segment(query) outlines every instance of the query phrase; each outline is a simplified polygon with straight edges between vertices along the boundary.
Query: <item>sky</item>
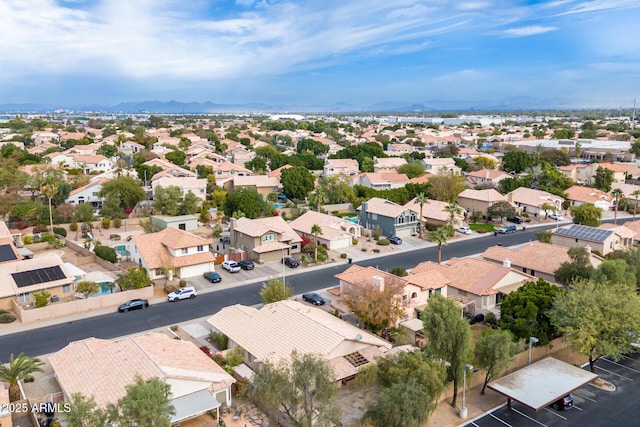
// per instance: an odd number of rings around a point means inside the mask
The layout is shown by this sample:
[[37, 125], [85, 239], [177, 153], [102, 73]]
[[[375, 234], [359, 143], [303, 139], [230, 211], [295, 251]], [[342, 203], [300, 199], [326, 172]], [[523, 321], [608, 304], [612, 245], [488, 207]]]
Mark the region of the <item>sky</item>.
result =
[[426, 108], [444, 103], [505, 105], [533, 98], [547, 103], [560, 102], [577, 107], [629, 108], [640, 94], [640, 0], [310, 0], [0, 0], [0, 103], [45, 103], [59, 105], [114, 105], [118, 103], [151, 100], [231, 104], [254, 103], [311, 105], [399, 103], [422, 103]]

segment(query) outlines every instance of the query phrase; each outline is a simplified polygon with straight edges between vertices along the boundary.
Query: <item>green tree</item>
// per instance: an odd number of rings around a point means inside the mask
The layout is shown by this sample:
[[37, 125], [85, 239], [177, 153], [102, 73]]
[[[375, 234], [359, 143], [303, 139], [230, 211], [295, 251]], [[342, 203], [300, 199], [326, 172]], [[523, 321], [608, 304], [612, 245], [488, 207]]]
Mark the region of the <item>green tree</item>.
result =
[[274, 211], [274, 209], [272, 205], [265, 202], [263, 198], [256, 190], [249, 188], [242, 188], [231, 193], [228, 193], [225, 199], [224, 206], [224, 212], [226, 216], [231, 217], [236, 212], [241, 212], [248, 218], [252, 218], [253, 219], [259, 217], [263, 212], [268, 214]]
[[156, 212], [162, 215], [167, 215], [174, 216], [178, 215], [180, 208], [180, 201], [182, 196], [181, 189], [177, 186], [167, 186], [169, 187], [156, 186], [154, 193], [153, 207]]
[[325, 177], [321, 178], [319, 183], [321, 188], [326, 192], [327, 198], [327, 202], [332, 204], [339, 203], [344, 203], [355, 199], [355, 193], [353, 188], [350, 184], [349, 177], [342, 175], [335, 175], [333, 176]]
[[106, 198], [110, 195], [120, 201], [120, 207], [125, 210], [133, 209], [138, 203], [146, 198], [146, 193], [136, 180], [128, 176], [121, 176], [110, 180], [103, 184], [99, 195]]
[[22, 352], [16, 357], [11, 353], [8, 363], [4, 364], [0, 363], [0, 382], [7, 382], [9, 385], [9, 398], [10, 402], [15, 402], [21, 400], [21, 392], [18, 382], [36, 372], [42, 372], [42, 366], [45, 364], [38, 358], [34, 358], [26, 356]]
[[488, 382], [500, 375], [506, 370], [516, 350], [516, 345], [510, 332], [503, 330], [485, 329], [475, 347], [475, 366], [486, 370], [486, 374], [481, 393], [484, 394]]
[[581, 279], [588, 279], [594, 274], [594, 268], [591, 264], [589, 258], [590, 256], [586, 249], [582, 247], [569, 248], [568, 252], [571, 262], [563, 262], [554, 274], [557, 282], [565, 286], [570, 286], [575, 281]]
[[595, 283], [616, 283], [635, 288], [636, 286], [636, 274], [635, 269], [627, 265], [627, 262], [623, 259], [613, 259], [609, 260], [604, 260], [596, 269], [592, 271], [591, 280]]
[[49, 298], [51, 297], [51, 293], [49, 291], [45, 290], [40, 290], [42, 291], [35, 292], [33, 293], [34, 299], [34, 304], [36, 308], [38, 308], [45, 307], [49, 302]]
[[181, 166], [185, 164], [186, 156], [184, 152], [179, 150], [175, 150], [170, 152], [165, 155], [166, 160], [176, 165]]
[[[327, 426], [338, 424], [340, 417], [340, 411], [335, 401], [337, 389], [332, 370], [321, 356], [313, 354], [300, 354], [294, 351], [289, 359], [280, 363], [268, 362], [261, 364], [255, 373], [248, 391], [249, 396], [263, 407], [269, 408], [285, 415], [298, 427]], [[270, 419], [276, 419], [276, 413], [270, 413]]]
[[540, 160], [547, 162], [556, 166], [565, 166], [571, 164], [570, 158], [568, 150], [562, 150], [555, 149], [543, 151], [540, 155]]
[[315, 182], [314, 178], [310, 171], [304, 167], [300, 166], [295, 166], [290, 168], [283, 170], [281, 176], [281, 182], [284, 194], [291, 199], [302, 199], [306, 198], [309, 192], [313, 190]]
[[542, 345], [546, 345], [549, 341], [557, 336], [557, 331], [550, 321], [548, 315], [553, 303], [554, 297], [564, 291], [560, 288], [539, 278], [536, 282], [529, 282], [515, 291], [511, 292], [502, 302], [499, 324], [501, 328], [509, 330], [518, 339], [528, 339], [532, 336], [537, 337]]
[[463, 209], [457, 202], [453, 202], [448, 204], [443, 208], [443, 211], [449, 214], [449, 225], [453, 227], [454, 226], [456, 221], [456, 217], [462, 215], [463, 211]]
[[312, 155], [316, 157], [320, 155], [325, 154], [329, 151], [329, 146], [318, 141], [311, 139], [305, 138], [297, 143], [296, 148], [297, 152], [302, 154], [304, 153]]
[[543, 210], [545, 214], [545, 219], [547, 219], [550, 212], [554, 213], [558, 211], [558, 208], [553, 204], [547, 203], [543, 203], [543, 204], [539, 206], [539, 209]]
[[595, 188], [602, 190], [600, 191], [608, 192], [611, 190], [611, 186], [614, 180], [613, 172], [612, 170], [603, 168], [599, 166], [596, 170], [594, 177], [594, 184]]
[[419, 214], [419, 238], [422, 239], [423, 235], [423, 207], [424, 205], [429, 203], [427, 195], [423, 192], [418, 194], [415, 198], [415, 202], [419, 205], [420, 209]]
[[431, 199], [452, 203], [457, 200], [458, 195], [467, 188], [464, 179], [461, 175], [456, 175], [453, 174], [441, 176], [442, 175], [435, 176], [429, 179], [430, 189], [429, 193]]
[[93, 221], [94, 218], [93, 209], [90, 203], [82, 203], [77, 206], [74, 212], [74, 220], [77, 222], [82, 222], [87, 223]]
[[179, 215], [190, 215], [195, 214], [198, 210], [198, 206], [201, 200], [201, 199], [196, 196], [190, 189], [183, 197], [179, 207]]
[[635, 190], [630, 194], [633, 196], [634, 196], [635, 203], [634, 204], [633, 221], [637, 220], [636, 219], [637, 210], [638, 206], [638, 200], [640, 196], [640, 190]]
[[101, 209], [100, 214], [105, 218], [125, 218], [126, 216], [123, 209], [120, 205], [120, 201], [115, 194], [111, 194], [106, 197]]
[[447, 245], [449, 240], [454, 234], [453, 228], [449, 225], [440, 227], [435, 230], [427, 232], [427, 238], [433, 242], [437, 244], [438, 254], [438, 264], [441, 264], [442, 252], [442, 246]]
[[100, 289], [99, 285], [93, 281], [85, 281], [87, 280], [79, 282], [76, 286], [76, 293], [83, 294], [84, 298], [88, 298], [91, 295], [98, 293]]
[[319, 236], [323, 234], [323, 231], [321, 227], [317, 224], [313, 224], [311, 228], [311, 233], [314, 237], [315, 242], [315, 250], [314, 259], [316, 263], [318, 259], [318, 254]]
[[402, 267], [397, 266], [390, 269], [389, 268], [389, 273], [399, 277], [404, 277], [408, 276], [408, 273], [406, 269]]
[[634, 350], [632, 345], [640, 335], [640, 298], [636, 292], [635, 287], [613, 282], [578, 281], [574, 284], [571, 291], [558, 295], [549, 314], [551, 321], [565, 337], [571, 348], [589, 357], [589, 361], [591, 372], [595, 372], [594, 363], [601, 357], [607, 357], [617, 360], [624, 354]]
[[611, 191], [611, 194], [614, 198], [615, 203], [614, 218], [614, 224], [617, 224], [617, 215], [621, 199], [622, 199], [624, 195], [623, 191], [619, 188], [616, 188]]
[[492, 218], [499, 217], [500, 219], [500, 224], [504, 220], [502, 219], [514, 216], [518, 213], [516, 209], [510, 202], [502, 200], [504, 201], [499, 201], [491, 205], [487, 210], [487, 215]]
[[52, 201], [53, 197], [57, 194], [58, 190], [58, 183], [50, 179], [49, 179], [42, 183], [40, 188], [43, 194], [47, 197], [48, 201], [50, 231], [53, 236], [53, 224], [52, 205]]
[[263, 285], [259, 292], [262, 300], [262, 304], [267, 304], [289, 299], [293, 296], [293, 288], [285, 283], [284, 279], [274, 276]]
[[425, 174], [425, 167], [421, 161], [416, 161], [407, 163], [397, 168], [397, 172], [400, 174], [405, 174], [408, 178], [412, 178], [419, 177]]
[[314, 191], [314, 192], [309, 195], [309, 204], [315, 207], [317, 212], [320, 212], [321, 206], [322, 205], [328, 202], [328, 196], [325, 190], [321, 186]]
[[[356, 145], [351, 145], [337, 152], [337, 153], [328, 157], [332, 159], [354, 159], [358, 161], [361, 171], [364, 172], [373, 170], [373, 157], [382, 158], [387, 157], [381, 145], [375, 142], [367, 142]], [[368, 159], [369, 165], [362, 165], [368, 162], [364, 159]]]
[[127, 272], [118, 274], [117, 278], [115, 282], [120, 288], [121, 290], [138, 289], [149, 286], [153, 286], [153, 283], [147, 274], [146, 270], [143, 268], [131, 268]]
[[635, 154], [636, 157], [640, 157], [640, 139], [638, 139], [632, 143], [630, 148], [630, 152]]
[[522, 151], [508, 151], [503, 157], [503, 167], [505, 171], [510, 172], [520, 173], [524, 171], [533, 165], [533, 161], [530, 155]]
[[477, 156], [477, 157], [473, 159], [473, 163], [472, 168], [475, 172], [476, 171], [484, 169], [495, 169], [496, 165], [496, 164], [495, 160], [485, 156]]
[[67, 419], [67, 425], [70, 427], [106, 427], [107, 421], [107, 414], [98, 407], [93, 397], [88, 398], [78, 392], [71, 395], [70, 404], [70, 410], [65, 414]]
[[451, 406], [456, 407], [459, 384], [465, 365], [472, 360], [472, 346], [470, 324], [460, 316], [460, 308], [456, 302], [439, 294], [435, 293], [430, 297], [427, 308], [422, 313], [425, 335], [429, 344], [426, 350], [433, 358], [449, 364], [449, 377], [453, 379], [453, 395]]
[[160, 379], [155, 377], [144, 381], [140, 376], [136, 376], [135, 383], [131, 384], [126, 387], [126, 394], [115, 404], [111, 403], [107, 405], [107, 413], [109, 421], [113, 426], [124, 427], [134, 426], [157, 427], [167, 427], [171, 426], [171, 416], [175, 414], [175, 409], [171, 403], [171, 386]]
[[573, 206], [569, 209], [572, 216], [573, 223], [588, 226], [595, 227], [599, 226], [604, 211], [600, 208], [596, 207], [592, 204], [584, 204], [577, 206]]
[[404, 287], [404, 283], [400, 278], [394, 278], [385, 279], [383, 287], [379, 287], [374, 284], [363, 279], [359, 282], [345, 289], [344, 294], [344, 300], [345, 304], [356, 317], [361, 320], [365, 327], [372, 332], [376, 333], [385, 328], [397, 326], [398, 319], [404, 314], [406, 308], [402, 305], [401, 298]]

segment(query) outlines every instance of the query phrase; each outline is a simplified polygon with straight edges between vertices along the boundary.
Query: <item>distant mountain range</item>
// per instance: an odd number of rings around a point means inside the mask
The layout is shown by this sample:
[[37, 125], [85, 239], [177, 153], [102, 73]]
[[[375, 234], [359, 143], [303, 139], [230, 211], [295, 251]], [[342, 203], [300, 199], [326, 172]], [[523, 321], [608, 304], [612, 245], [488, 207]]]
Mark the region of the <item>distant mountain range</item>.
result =
[[492, 111], [555, 110], [589, 108], [596, 108], [596, 106], [582, 105], [579, 100], [565, 99], [542, 100], [532, 97], [516, 97], [494, 102], [481, 103], [456, 100], [441, 100], [417, 103], [409, 103], [386, 101], [366, 106], [347, 103], [337, 103], [329, 105], [312, 105], [251, 103], [239, 104], [221, 104], [210, 102], [149, 101], [121, 103], [114, 106], [86, 105], [57, 105], [32, 103], [18, 104], [0, 104], [0, 112], [9, 113], [42, 113], [60, 111], [89, 112], [115, 114], [119, 113], [126, 114], [147, 113], [158, 114], [192, 114], [221, 113], [249, 114], [266, 113], [426, 113], [453, 111]]

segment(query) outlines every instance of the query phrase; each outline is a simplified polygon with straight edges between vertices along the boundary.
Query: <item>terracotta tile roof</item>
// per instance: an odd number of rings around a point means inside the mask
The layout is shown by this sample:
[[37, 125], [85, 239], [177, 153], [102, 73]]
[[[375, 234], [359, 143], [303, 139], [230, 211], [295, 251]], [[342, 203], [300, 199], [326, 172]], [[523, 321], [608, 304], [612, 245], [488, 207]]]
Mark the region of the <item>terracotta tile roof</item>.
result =
[[593, 188], [576, 185], [569, 188], [564, 191], [567, 196], [567, 199], [592, 204], [598, 201], [602, 200], [606, 201], [610, 201], [610, 196], [606, 193], [600, 190]]
[[482, 201], [487, 202], [491, 202], [506, 201], [507, 197], [501, 194], [493, 189], [477, 190], [471, 189], [466, 189], [458, 195], [458, 198], [465, 198], [469, 199]]
[[628, 221], [624, 223], [624, 226], [629, 229], [635, 232], [636, 232], [635, 240], [640, 240], [640, 220], [635, 220], [637, 221]]
[[[382, 198], [373, 197], [366, 202], [362, 202], [367, 204], [367, 212], [368, 212], [387, 217], [396, 217], [410, 208], [398, 204]], [[356, 209], [359, 211], [362, 209], [362, 205]]]
[[625, 225], [618, 225], [610, 223], [604, 223], [606, 224], [601, 224], [598, 228], [610, 230], [614, 232], [623, 238], [628, 239], [634, 239], [638, 233]]
[[482, 255], [485, 260], [492, 261], [501, 264], [508, 258], [513, 266], [525, 267], [532, 270], [553, 275], [563, 262], [571, 262], [568, 252], [569, 248], [540, 242], [531, 242], [520, 247], [514, 248], [499, 246], [488, 247]]
[[362, 173], [360, 176], [364, 178], [366, 176], [371, 183], [398, 182], [409, 182], [409, 178], [406, 174], [402, 174], [395, 171], [389, 171], [387, 172], [375, 172]]
[[374, 167], [389, 167], [396, 168], [401, 166], [407, 164], [406, 158], [398, 157], [390, 157], [386, 158], [376, 158], [374, 163]]
[[610, 170], [614, 172], [622, 172], [626, 173], [631, 174], [638, 171], [638, 165], [634, 163], [599, 163], [598, 165], [602, 168]]
[[279, 216], [274, 217], [258, 218], [256, 219], [240, 218], [234, 223], [233, 230], [252, 237], [258, 237], [270, 232], [274, 232], [280, 235], [279, 242], [301, 242], [302, 240], [298, 234], [292, 229], [290, 225]]
[[289, 226], [297, 232], [311, 235], [311, 229], [315, 223], [320, 226], [323, 232], [320, 236], [322, 239], [331, 240], [343, 238], [350, 235], [345, 231], [351, 227], [359, 227], [358, 225], [346, 220], [331, 215], [309, 210], [301, 216], [289, 223]]
[[[195, 265], [214, 261], [213, 254], [207, 249], [210, 241], [188, 232], [169, 227], [159, 232], [134, 236], [133, 235], [132, 239], [138, 251], [149, 268], [160, 268], [170, 265], [176, 267], [183, 267], [191, 265]], [[174, 257], [167, 248], [175, 250], [186, 248], [191, 248], [203, 245], [205, 248], [204, 252]]]
[[140, 375], [144, 380], [157, 377], [163, 380], [176, 379], [185, 379], [211, 383], [208, 389], [212, 391], [225, 389], [236, 381], [190, 341], [175, 340], [162, 333], [150, 333], [148, 334], [111, 341], [93, 338], [72, 342], [49, 358], [57, 379], [66, 395], [81, 393], [88, 397], [93, 397], [99, 407], [104, 407], [109, 403], [115, 403], [126, 394], [126, 386], [134, 382], [136, 375]]
[[97, 164], [104, 161], [108, 161], [111, 162], [110, 160], [105, 157], [101, 155], [81, 155], [73, 154], [71, 155], [76, 162], [80, 162], [88, 164]]
[[[447, 222], [450, 218], [450, 214], [443, 210], [449, 204], [442, 201], [428, 199], [428, 203], [425, 203], [422, 208], [422, 213], [424, 220], [434, 220], [438, 221]], [[419, 215], [420, 213], [420, 206], [415, 200], [415, 198], [405, 204], [405, 207], [414, 211]], [[458, 216], [462, 219], [462, 214]]]
[[494, 179], [502, 177], [508, 178], [512, 177], [508, 173], [501, 171], [493, 169], [481, 169], [481, 170], [469, 172], [468, 176], [475, 178], [484, 179], [494, 180]]
[[554, 200], [561, 205], [563, 198], [544, 191], [525, 187], [520, 187], [507, 194], [508, 199], [515, 203], [520, 203], [525, 205], [538, 207], [544, 204], [554, 204]]
[[280, 179], [281, 175], [283, 170], [293, 167], [292, 165], [288, 164], [286, 164], [274, 170], [270, 171], [267, 175], [268, 177], [272, 177]]
[[97, 186], [101, 186], [110, 180], [103, 178], [97, 181], [92, 181], [85, 185], [81, 187], [79, 187], [75, 189], [70, 192], [70, 195], [74, 195], [86, 190], [92, 187]]

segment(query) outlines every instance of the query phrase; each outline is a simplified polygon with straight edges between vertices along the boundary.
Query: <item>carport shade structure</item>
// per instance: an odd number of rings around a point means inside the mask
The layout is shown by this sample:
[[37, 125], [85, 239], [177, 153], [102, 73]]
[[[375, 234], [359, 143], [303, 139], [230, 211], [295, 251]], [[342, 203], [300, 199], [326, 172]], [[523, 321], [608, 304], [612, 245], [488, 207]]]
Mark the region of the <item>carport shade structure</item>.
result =
[[489, 388], [536, 411], [546, 407], [584, 385], [596, 379], [598, 375], [553, 358], [548, 357], [512, 373], [488, 384]]

